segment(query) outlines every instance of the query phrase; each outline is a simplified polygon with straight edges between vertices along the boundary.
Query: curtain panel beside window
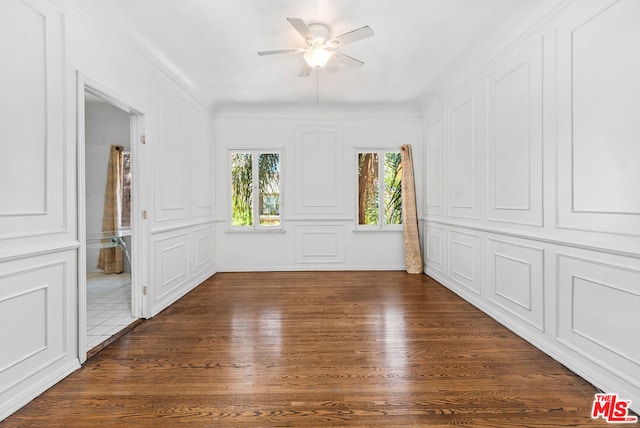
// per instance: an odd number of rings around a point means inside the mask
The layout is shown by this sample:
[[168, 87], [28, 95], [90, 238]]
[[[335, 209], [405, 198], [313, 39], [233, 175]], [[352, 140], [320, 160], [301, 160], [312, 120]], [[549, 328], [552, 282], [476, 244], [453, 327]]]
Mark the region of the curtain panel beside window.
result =
[[412, 274], [419, 274], [423, 273], [423, 264], [421, 252], [417, 211], [414, 172], [411, 144], [401, 145], [402, 167], [402, 209], [404, 229], [405, 253], [406, 272]]
[[107, 175], [107, 181], [105, 191], [102, 232], [105, 239], [101, 240], [103, 248], [100, 249], [98, 263], [97, 267], [107, 273], [121, 273], [123, 270], [123, 254], [122, 249], [118, 246], [111, 246], [111, 238], [120, 227], [121, 222], [122, 186], [121, 179], [122, 175], [123, 165], [122, 147], [111, 145], [110, 152]]

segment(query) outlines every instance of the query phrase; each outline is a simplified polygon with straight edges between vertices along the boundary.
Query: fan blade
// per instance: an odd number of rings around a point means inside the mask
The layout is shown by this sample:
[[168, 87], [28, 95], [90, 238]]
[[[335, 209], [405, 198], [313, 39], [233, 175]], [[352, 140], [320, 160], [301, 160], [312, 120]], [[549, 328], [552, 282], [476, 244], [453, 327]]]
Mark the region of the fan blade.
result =
[[258, 51], [257, 54], [261, 56], [268, 55], [280, 54], [297, 53], [303, 52], [306, 50], [298, 48], [297, 48], [295, 49], [286, 49], [274, 50], [262, 51]]
[[339, 47], [368, 37], [372, 37], [374, 34], [373, 30], [369, 26], [365, 26], [360, 28], [343, 34], [329, 41], [328, 44], [333, 47]]
[[298, 77], [308, 77], [310, 74], [312, 70], [312, 69], [307, 63], [303, 61], [303, 65], [298, 75]]
[[306, 41], [315, 37], [313, 35], [305, 23], [299, 18], [286, 18], [289, 22], [304, 39]]
[[343, 54], [343, 53], [335, 51], [334, 54], [334, 59], [339, 62], [353, 68], [359, 68], [363, 66], [364, 62], [347, 55]]

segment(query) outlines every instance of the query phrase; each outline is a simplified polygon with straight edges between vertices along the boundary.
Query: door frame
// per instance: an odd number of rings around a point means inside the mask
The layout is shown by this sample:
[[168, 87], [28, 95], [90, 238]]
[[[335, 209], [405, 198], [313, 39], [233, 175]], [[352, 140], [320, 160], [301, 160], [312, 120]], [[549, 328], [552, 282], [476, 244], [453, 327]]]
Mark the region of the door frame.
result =
[[79, 244], [78, 255], [78, 342], [78, 356], [81, 364], [87, 360], [87, 313], [86, 226], [86, 187], [85, 128], [85, 91], [101, 98], [130, 115], [130, 144], [132, 161], [131, 166], [132, 175], [131, 202], [131, 248], [129, 249], [131, 261], [131, 296], [132, 316], [139, 318], [148, 318], [148, 307], [144, 293], [144, 286], [148, 273], [143, 262], [146, 258], [147, 246], [144, 238], [147, 234], [141, 213], [147, 197], [143, 183], [147, 175], [146, 170], [145, 150], [142, 150], [147, 120], [141, 109], [135, 107], [123, 97], [100, 83], [77, 71], [76, 100], [76, 122], [77, 204], [77, 231]]

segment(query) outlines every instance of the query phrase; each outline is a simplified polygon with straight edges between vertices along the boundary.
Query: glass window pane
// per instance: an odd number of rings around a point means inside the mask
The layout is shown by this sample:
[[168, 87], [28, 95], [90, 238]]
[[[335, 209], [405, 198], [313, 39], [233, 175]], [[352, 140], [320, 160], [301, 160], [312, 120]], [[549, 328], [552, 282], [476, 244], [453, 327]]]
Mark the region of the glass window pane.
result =
[[122, 187], [121, 192], [122, 197], [121, 212], [121, 227], [126, 228], [131, 227], [131, 152], [122, 152], [122, 174], [121, 183]]
[[378, 153], [358, 153], [358, 224], [365, 225], [374, 225], [379, 224], [379, 207], [378, 200], [379, 196], [378, 167]]
[[232, 226], [250, 226], [253, 224], [252, 211], [252, 157], [251, 153], [232, 153], [231, 160], [232, 208]]
[[398, 151], [397, 153], [385, 153], [385, 166], [384, 170], [385, 178], [385, 191], [384, 200], [385, 224], [402, 224], [402, 204], [401, 191], [402, 169], [401, 156]]
[[278, 153], [261, 153], [258, 158], [259, 184], [259, 225], [263, 226], [275, 226], [280, 225], [280, 191], [279, 172], [280, 166]]

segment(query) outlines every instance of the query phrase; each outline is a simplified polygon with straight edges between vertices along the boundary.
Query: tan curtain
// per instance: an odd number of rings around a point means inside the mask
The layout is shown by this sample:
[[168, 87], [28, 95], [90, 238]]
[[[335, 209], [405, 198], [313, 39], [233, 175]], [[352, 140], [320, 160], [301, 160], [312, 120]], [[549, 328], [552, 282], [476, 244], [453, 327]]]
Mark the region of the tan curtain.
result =
[[[104, 237], [114, 236], [115, 232], [118, 231], [120, 224], [122, 194], [122, 185], [121, 181], [123, 164], [122, 148], [118, 146], [112, 145], [110, 149], [104, 205], [102, 230]], [[100, 249], [98, 264], [98, 268], [104, 270], [105, 273], [121, 273], [123, 270], [123, 254], [122, 249], [118, 246], [109, 246], [112, 240], [103, 238], [102, 243], [105, 248]]]
[[402, 175], [402, 206], [405, 246], [405, 260], [407, 273], [414, 274], [419, 274], [423, 273], [423, 262], [421, 252], [417, 214], [414, 172], [411, 145], [401, 145]]

